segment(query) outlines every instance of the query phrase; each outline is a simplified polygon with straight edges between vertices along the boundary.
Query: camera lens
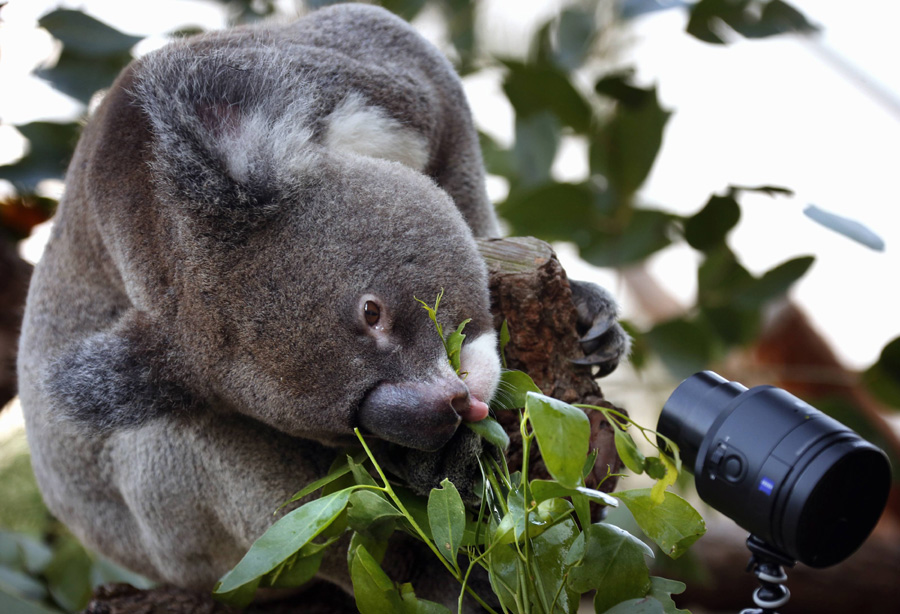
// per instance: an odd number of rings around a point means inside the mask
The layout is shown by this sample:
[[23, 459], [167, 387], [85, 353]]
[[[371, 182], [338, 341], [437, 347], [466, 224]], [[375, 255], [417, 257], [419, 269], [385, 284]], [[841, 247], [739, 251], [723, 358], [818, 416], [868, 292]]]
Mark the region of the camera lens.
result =
[[663, 408], [657, 430], [678, 444], [684, 465], [695, 474], [697, 491], [702, 499], [757, 537], [791, 557], [814, 567], [825, 567], [841, 561], [857, 549], [873, 529], [886, 503], [891, 480], [890, 465], [885, 454], [853, 431], [785, 391], [771, 386], [748, 388], [708, 371], [689, 377], [673, 393]]

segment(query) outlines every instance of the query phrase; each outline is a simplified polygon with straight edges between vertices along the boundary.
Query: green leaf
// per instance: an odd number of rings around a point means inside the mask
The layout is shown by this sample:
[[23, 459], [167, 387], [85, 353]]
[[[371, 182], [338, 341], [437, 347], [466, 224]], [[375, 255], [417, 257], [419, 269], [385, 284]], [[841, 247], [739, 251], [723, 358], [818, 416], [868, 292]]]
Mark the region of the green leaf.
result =
[[556, 599], [556, 607], [550, 611], [573, 612], [577, 609], [580, 595], [571, 590], [565, 583], [569, 565], [567, 560], [569, 551], [580, 533], [578, 528], [573, 520], [569, 519], [552, 526], [532, 540], [533, 556], [533, 570], [535, 587], [544, 599], [534, 599], [538, 603], [553, 604]]
[[432, 489], [428, 499], [427, 512], [433, 540], [441, 554], [455, 567], [457, 566], [456, 556], [461, 543], [466, 524], [465, 507], [457, 489], [446, 477], [441, 483], [441, 489]]
[[563, 10], [560, 14], [557, 27], [556, 48], [554, 55], [554, 60], [557, 65], [564, 70], [571, 71], [581, 66], [591, 49], [596, 33], [596, 26], [593, 12], [570, 7]]
[[651, 488], [650, 495], [652, 502], [657, 505], [661, 504], [664, 499], [666, 489], [677, 481], [678, 474], [678, 470], [672, 461], [664, 455], [660, 455], [660, 460], [665, 469], [663, 477], [657, 480], [656, 484]]
[[574, 489], [568, 488], [557, 482], [537, 479], [530, 483], [530, 490], [533, 500], [540, 505], [543, 502], [554, 498], [572, 496], [576, 494], [580, 494], [598, 503], [609, 506], [614, 507], [618, 506], [618, 500], [606, 493], [585, 487], [578, 487]]
[[666, 465], [660, 457], [646, 457], [644, 460], [644, 470], [648, 476], [655, 480], [660, 480], [664, 479], [668, 471], [668, 469]]
[[517, 191], [510, 194], [509, 198], [498, 206], [498, 213], [511, 224], [513, 233], [522, 236], [535, 236], [546, 241], [565, 240], [585, 245], [589, 243], [595, 228], [599, 222], [599, 215], [594, 209], [595, 194], [593, 189], [589, 184], [549, 183], [541, 186]]
[[400, 594], [403, 605], [403, 614], [451, 614], [450, 610], [440, 604], [422, 599], [417, 598], [413, 592], [411, 584], [408, 583], [401, 586]]
[[580, 134], [587, 134], [593, 117], [591, 107], [574, 86], [567, 74], [554, 66], [546, 65], [527, 65], [519, 62], [505, 61], [508, 72], [503, 84], [503, 88], [518, 117], [526, 117], [544, 111], [548, 111], [556, 115], [562, 124], [570, 127]]
[[347, 551], [347, 564], [349, 568], [355, 555], [355, 551], [359, 546], [363, 546], [380, 565], [387, 551], [388, 542], [385, 540], [376, 539], [370, 536], [355, 532], [352, 532], [350, 542]]
[[[594, 602], [596, 612], [604, 612], [611, 607], [627, 599], [643, 598], [650, 588], [649, 572], [644, 557], [648, 552], [652, 553], [645, 544], [629, 533], [617, 527], [601, 523], [589, 525], [583, 533], [583, 554], [575, 567], [569, 571], [568, 582], [570, 588], [581, 594], [593, 589], [597, 589]], [[578, 551], [573, 543], [573, 553]]]
[[656, 599], [650, 596], [641, 598], [625, 600], [606, 610], [603, 614], [665, 614], [664, 606]]
[[0, 177], [13, 183], [20, 195], [33, 193], [38, 183], [46, 179], [62, 179], [67, 165], [81, 129], [77, 123], [64, 124], [49, 122], [34, 122], [21, 126], [17, 126], [17, 130], [29, 141], [28, 153], [21, 159], [13, 164], [0, 167]]
[[884, 402], [895, 408], [900, 408], [900, 336], [885, 345], [881, 352], [878, 360], [867, 370], [863, 374], [863, 381], [867, 388], [877, 397]]
[[59, 610], [49, 608], [38, 603], [24, 599], [8, 593], [0, 587], [0, 612], [12, 614], [59, 614]]
[[692, 248], [702, 251], [706, 251], [724, 243], [728, 232], [736, 226], [740, 218], [741, 212], [740, 207], [732, 196], [721, 196], [713, 195], [699, 212], [686, 220], [684, 228], [685, 239]]
[[705, 533], [706, 529], [703, 519], [691, 505], [674, 493], [665, 491], [663, 501], [657, 505], [652, 499], [650, 489], [636, 489], [614, 493], [627, 507], [644, 533], [662, 549], [670, 558], [678, 558], [698, 539]]
[[73, 538], [66, 538], [56, 549], [52, 560], [44, 571], [48, 589], [54, 600], [67, 611], [81, 611], [88, 603], [91, 593], [91, 580], [90, 576], [91, 560], [84, 548]]
[[336, 540], [331, 540], [325, 544], [306, 544], [296, 555], [291, 557], [263, 578], [259, 585], [266, 587], [279, 588], [291, 588], [301, 586], [312, 579], [320, 568], [326, 547]]
[[377, 539], [386, 540], [394, 530], [397, 519], [402, 518], [402, 513], [381, 494], [367, 489], [361, 489], [352, 493], [349, 500], [348, 523], [351, 528], [359, 533], [372, 536]]
[[358, 462], [353, 458], [348, 455], [347, 458], [347, 462], [356, 484], [370, 486], [377, 486], [375, 480], [372, 476], [366, 469], [363, 462]]
[[131, 571], [101, 556], [94, 554], [91, 569], [91, 586], [95, 587], [111, 583], [126, 583], [140, 589], [148, 589], [153, 587], [157, 583], [145, 577]]
[[556, 480], [565, 486], [574, 488], [582, 484], [581, 470], [588, 452], [590, 435], [590, 423], [583, 411], [570, 405], [540, 394], [529, 392], [526, 398], [526, 413], [532, 425], [544, 461], [548, 471]]
[[503, 451], [508, 449], [510, 442], [509, 437], [501, 425], [494, 418], [489, 417], [477, 422], [464, 422], [465, 426], [499, 449]]
[[637, 447], [632, 437], [628, 432], [618, 428], [613, 428], [614, 434], [614, 439], [616, 450], [620, 458], [626, 467], [634, 473], [639, 475], [644, 471], [645, 458], [643, 454]]
[[794, 283], [806, 273], [814, 261], [814, 256], [805, 256], [789, 260], [769, 270], [749, 287], [735, 294], [734, 299], [741, 306], [751, 308], [757, 308], [772, 300], [783, 296]]
[[588, 244], [580, 249], [580, 256], [595, 266], [608, 267], [615, 267], [640, 261], [671, 244], [669, 235], [674, 217], [668, 213], [656, 210], [631, 208], [624, 210], [624, 219], [613, 224], [607, 223], [603, 226], [595, 227]]
[[76, 99], [84, 104], [88, 104], [92, 97], [97, 91], [109, 87], [115, 80], [121, 71], [132, 59], [131, 55], [126, 53], [118, 56], [109, 56], [98, 58], [92, 58], [74, 54], [64, 49], [55, 65], [50, 68], [38, 69], [35, 74], [39, 77], [47, 81], [56, 89]]
[[[295, 494], [278, 509], [303, 498], [341, 478], [351, 472], [351, 467], [345, 458], [337, 457], [335, 461], [327, 474], [321, 478], [309, 484]], [[366, 458], [364, 452], [356, 457], [353, 462], [360, 463]], [[322, 493], [326, 495], [331, 493]]]
[[525, 372], [513, 370], [502, 371], [497, 392], [491, 402], [491, 408], [495, 410], [505, 410], [520, 409], [525, 407], [528, 392], [541, 393], [540, 389]]
[[[621, 74], [608, 75], [595, 85], [595, 91], [602, 95], [608, 95], [612, 92], [628, 92], [627, 96], [619, 96], [613, 115], [592, 134], [590, 152], [591, 171], [603, 175], [620, 195], [633, 195], [644, 182], [652, 168], [662, 143], [663, 133], [671, 112], [663, 109], [659, 103], [656, 88], [642, 89], [628, 83], [629, 76]], [[634, 94], [642, 90], [641, 96]]]
[[384, 614], [390, 612], [400, 613], [404, 611], [401, 598], [393, 583], [380, 566], [364, 546], [360, 545], [355, 549], [350, 565], [350, 569], [354, 595], [358, 609], [361, 614]]
[[747, 0], [702, 0], [691, 7], [691, 14], [687, 28], [688, 32], [699, 39], [712, 44], [725, 44], [729, 42], [720, 35], [722, 21], [734, 31], [748, 38], [755, 39], [791, 32], [810, 32], [818, 29], [810, 23], [803, 14], [781, 0], [774, 0], [764, 3]]
[[688, 611], [677, 608], [675, 603], [672, 599], [670, 595], [682, 593], [686, 588], [684, 583], [678, 581], [657, 577], [651, 577], [651, 587], [648, 596], [658, 600], [662, 605], [664, 614], [690, 614]]
[[86, 57], [98, 58], [125, 53], [141, 41], [141, 37], [127, 35], [78, 10], [58, 9], [46, 15], [39, 20], [39, 26], [49, 31], [52, 36], [62, 42], [66, 49]]
[[4, 565], [0, 565], [0, 591], [28, 600], [33, 600], [37, 601], [44, 600], [48, 595], [47, 590], [42, 583], [22, 571], [8, 567]]
[[263, 535], [258, 538], [238, 564], [223, 577], [213, 593], [229, 603], [240, 607], [247, 604], [241, 600], [247, 598], [245, 594], [231, 596], [227, 595], [253, 583], [258, 583], [261, 577], [272, 570], [326, 529], [344, 510], [348, 503], [353, 488], [348, 488], [310, 502], [292, 511], [274, 523]]
[[560, 126], [557, 117], [549, 111], [541, 111], [528, 115], [516, 117], [515, 126], [515, 145], [513, 151], [516, 168], [516, 175], [523, 186], [538, 186], [548, 182], [551, 178], [551, 167], [555, 158], [560, 138]]
[[684, 378], [704, 369], [713, 359], [717, 350], [715, 337], [710, 330], [701, 323], [682, 319], [676, 319], [656, 325], [653, 329], [644, 334], [644, 338], [658, 355], [670, 372], [677, 377]]
[[518, 612], [522, 609], [516, 605], [516, 596], [519, 591], [519, 583], [522, 576], [520, 572], [522, 566], [517, 549], [514, 544], [498, 544], [493, 547], [487, 556], [487, 561], [490, 584], [495, 594], [506, 608], [514, 612]]
[[464, 328], [472, 319], [465, 319], [454, 332], [450, 333], [444, 343], [446, 352], [451, 366], [458, 375], [460, 371], [460, 357], [461, 347], [466, 337], [462, 332]]

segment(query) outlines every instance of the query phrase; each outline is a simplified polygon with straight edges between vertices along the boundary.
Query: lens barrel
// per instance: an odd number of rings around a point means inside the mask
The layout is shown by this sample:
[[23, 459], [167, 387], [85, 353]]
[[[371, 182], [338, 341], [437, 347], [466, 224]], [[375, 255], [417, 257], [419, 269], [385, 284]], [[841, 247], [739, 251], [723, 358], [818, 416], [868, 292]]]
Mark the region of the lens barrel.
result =
[[783, 390], [768, 385], [749, 389], [707, 370], [688, 378], [673, 392], [664, 407], [656, 430], [678, 444], [684, 465], [695, 474], [697, 492], [702, 499], [759, 538], [793, 558], [813, 567], [828, 567], [848, 557], [866, 540], [885, 507], [891, 481], [890, 464], [885, 453], [845, 426]]

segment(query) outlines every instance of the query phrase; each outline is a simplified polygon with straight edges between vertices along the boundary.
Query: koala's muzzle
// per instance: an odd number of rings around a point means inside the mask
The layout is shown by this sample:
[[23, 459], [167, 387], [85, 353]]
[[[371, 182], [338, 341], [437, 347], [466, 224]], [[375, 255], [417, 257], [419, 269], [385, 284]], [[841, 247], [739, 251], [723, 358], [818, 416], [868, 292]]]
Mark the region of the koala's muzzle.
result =
[[383, 381], [367, 395], [360, 407], [358, 417], [360, 426], [369, 432], [387, 441], [406, 447], [426, 451], [436, 451], [450, 440], [470, 405], [469, 390], [461, 380], [448, 378], [437, 381], [392, 383]]

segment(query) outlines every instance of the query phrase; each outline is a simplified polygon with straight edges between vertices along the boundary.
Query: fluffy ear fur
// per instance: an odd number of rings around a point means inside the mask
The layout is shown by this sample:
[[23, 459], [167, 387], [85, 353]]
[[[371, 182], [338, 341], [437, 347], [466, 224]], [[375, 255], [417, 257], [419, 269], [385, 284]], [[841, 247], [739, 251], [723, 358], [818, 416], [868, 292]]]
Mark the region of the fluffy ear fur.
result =
[[159, 187], [167, 197], [219, 222], [242, 224], [263, 220], [277, 209], [279, 200], [293, 192], [293, 188], [308, 172], [315, 151], [311, 145], [312, 135], [309, 118], [311, 102], [299, 76], [286, 69], [283, 54], [266, 48], [243, 50], [228, 47], [211, 49], [201, 55], [188, 46], [176, 46], [166, 52], [148, 57], [139, 69], [135, 93], [151, 123], [155, 137], [153, 166]]

